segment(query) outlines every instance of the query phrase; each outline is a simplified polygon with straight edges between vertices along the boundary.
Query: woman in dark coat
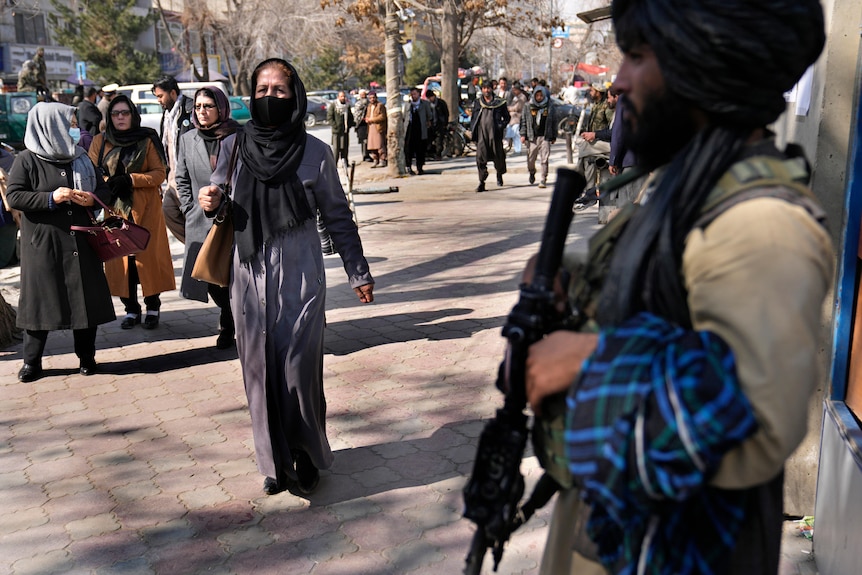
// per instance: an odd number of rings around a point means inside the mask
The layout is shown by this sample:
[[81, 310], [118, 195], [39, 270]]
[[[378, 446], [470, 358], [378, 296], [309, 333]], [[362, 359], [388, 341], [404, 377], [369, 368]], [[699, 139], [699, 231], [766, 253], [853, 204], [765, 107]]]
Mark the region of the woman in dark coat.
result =
[[[307, 134], [303, 123], [306, 107], [305, 89], [295, 69], [282, 59], [269, 59], [258, 65], [252, 76], [253, 96], [251, 108], [252, 118], [241, 131], [225, 139], [211, 185], [199, 190], [199, 202], [208, 215], [215, 215], [225, 198], [220, 186], [230, 179], [235, 233], [230, 297], [237, 330], [237, 346], [250, 410], [258, 470], [265, 476], [264, 489], [269, 495], [287, 489], [293, 480], [302, 494], [312, 493], [319, 479], [318, 469], [329, 468], [334, 458], [325, 432], [326, 405], [323, 387], [323, 336], [326, 286], [325, 269], [314, 213], [318, 210], [339, 251], [351, 286], [363, 304], [373, 301], [373, 280], [338, 176], [332, 152], [326, 144]], [[229, 160], [234, 144], [237, 148], [235, 170], [228, 176]]]
[[220, 309], [219, 334], [215, 344], [218, 349], [226, 349], [233, 346], [235, 334], [234, 322], [230, 307], [228, 288], [192, 279], [191, 274], [202, 245], [213, 223], [211, 218], [207, 218], [197, 201], [197, 190], [208, 185], [219, 156], [221, 141], [239, 128], [239, 124], [230, 117], [230, 104], [227, 97], [220, 89], [214, 86], [199, 88], [195, 94], [192, 121], [197, 129], [186, 132], [180, 138], [177, 157], [176, 182], [180, 206], [185, 218], [185, 258], [179, 294], [184, 298], [206, 303], [209, 295]]
[[71, 225], [92, 225], [87, 208], [95, 203], [90, 191], [106, 202], [111, 194], [83, 149], [76, 145], [71, 134], [76, 108], [58, 103], [37, 103], [29, 113], [25, 136], [26, 150], [18, 154], [9, 176], [7, 198], [11, 207], [21, 211], [21, 288], [16, 325], [24, 330], [24, 365], [18, 375], [19, 381], [30, 382], [42, 376], [42, 358], [49, 330], [73, 329], [75, 352], [80, 361], [80, 374], [89, 375], [96, 372], [95, 343], [97, 325], [116, 319], [101, 261], [90, 247], [84, 234], [71, 231]]

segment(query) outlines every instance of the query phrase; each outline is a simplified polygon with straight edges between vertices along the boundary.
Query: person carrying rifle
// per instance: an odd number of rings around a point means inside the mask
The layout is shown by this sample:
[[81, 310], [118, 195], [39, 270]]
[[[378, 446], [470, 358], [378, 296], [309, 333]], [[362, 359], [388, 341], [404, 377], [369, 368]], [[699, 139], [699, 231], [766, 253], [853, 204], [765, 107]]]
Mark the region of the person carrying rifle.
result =
[[[816, 357], [822, 305], [833, 275], [833, 250], [818, 202], [808, 188], [807, 164], [795, 145], [779, 151], [767, 127], [786, 109], [783, 95], [817, 59], [825, 43], [823, 12], [817, 0], [616, 0], [611, 4], [616, 36], [624, 57], [614, 87], [621, 93], [633, 151], [653, 177], [637, 204], [625, 207], [590, 243], [590, 255], [583, 266], [573, 266], [568, 301], [586, 317], [583, 331], [555, 331], [530, 347], [526, 364], [526, 396], [536, 414], [548, 410], [547, 399], [566, 391], [564, 448], [574, 487], [558, 497], [540, 573], [558, 575], [573, 572], [574, 516], [584, 516], [592, 548], [578, 544], [578, 553], [591, 556], [597, 573], [696, 573], [774, 575], [778, 572], [784, 463], [805, 435], [808, 403], [818, 381]], [[685, 469], [668, 473], [657, 454], [672, 455]]]

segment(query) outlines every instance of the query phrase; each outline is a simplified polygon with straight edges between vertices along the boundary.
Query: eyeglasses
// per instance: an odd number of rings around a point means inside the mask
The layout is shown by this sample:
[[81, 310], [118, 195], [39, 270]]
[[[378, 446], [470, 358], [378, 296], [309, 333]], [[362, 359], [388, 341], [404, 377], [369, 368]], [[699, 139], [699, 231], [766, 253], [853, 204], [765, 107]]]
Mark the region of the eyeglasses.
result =
[[131, 110], [115, 110], [111, 112], [111, 116], [114, 117], [130, 116], [131, 114]]
[[200, 111], [204, 110], [208, 111], [216, 108], [217, 106], [213, 104], [197, 104], [193, 106], [196, 111]]

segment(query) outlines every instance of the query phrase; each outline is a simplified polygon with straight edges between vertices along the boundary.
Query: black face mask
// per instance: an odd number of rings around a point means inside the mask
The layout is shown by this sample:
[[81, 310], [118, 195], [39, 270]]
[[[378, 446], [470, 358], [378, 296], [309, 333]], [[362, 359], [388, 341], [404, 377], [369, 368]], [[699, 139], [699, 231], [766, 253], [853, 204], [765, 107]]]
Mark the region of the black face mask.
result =
[[255, 114], [255, 119], [259, 121], [261, 125], [268, 126], [279, 126], [290, 121], [292, 117], [293, 112], [296, 108], [296, 98], [279, 98], [271, 96], [265, 96], [260, 98], [256, 98], [253, 102]]

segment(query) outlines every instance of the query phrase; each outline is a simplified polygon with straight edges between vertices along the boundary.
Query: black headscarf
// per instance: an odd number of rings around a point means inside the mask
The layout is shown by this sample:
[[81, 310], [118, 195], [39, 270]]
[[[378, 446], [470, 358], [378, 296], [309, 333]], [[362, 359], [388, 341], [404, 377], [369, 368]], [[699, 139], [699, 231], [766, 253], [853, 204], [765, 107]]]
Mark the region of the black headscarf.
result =
[[[141, 117], [136, 107], [127, 96], [121, 94], [114, 97], [109, 104], [106, 119], [105, 140], [113, 144], [114, 148], [105, 155], [100, 151], [99, 159], [100, 165], [108, 176], [126, 173], [136, 173], [142, 168], [146, 155], [146, 146], [147, 140], [151, 141], [155, 147], [163, 164], [167, 167], [167, 162], [162, 142], [155, 130], [141, 126]], [[112, 110], [121, 102], [126, 103], [131, 112], [131, 126], [128, 130], [122, 131], [117, 130], [113, 123]]]
[[679, 271], [685, 239], [695, 223], [706, 197], [726, 170], [745, 153], [745, 142], [755, 128], [764, 127], [782, 113], [786, 106], [783, 95], [818, 57], [825, 41], [822, 10], [817, 0], [614, 0], [611, 8], [619, 44], [625, 50], [644, 42], [654, 50], [668, 90], [708, 114], [709, 123], [674, 156], [648, 202], [635, 214], [617, 244], [599, 302], [596, 319], [603, 325], [619, 324], [641, 310], [652, 311], [683, 326], [691, 326], [686, 291]]
[[220, 148], [219, 142], [229, 135], [235, 133], [240, 127], [239, 123], [231, 118], [230, 102], [224, 92], [215, 86], [205, 86], [196, 91], [194, 97], [195, 106], [197, 103], [197, 98], [202, 95], [214, 100], [218, 114], [216, 123], [205, 129], [201, 127], [196, 111], [192, 115], [192, 121], [199, 134], [204, 141], [210, 160], [211, 168], [215, 170]]
[[288, 230], [297, 227], [313, 217], [302, 183], [297, 174], [304, 152], [307, 136], [304, 121], [307, 106], [306, 91], [295, 68], [282, 59], [272, 58], [260, 63], [252, 73], [252, 89], [254, 93], [259, 73], [269, 66], [283, 67], [290, 71], [289, 83], [293, 93], [294, 105], [290, 120], [279, 126], [263, 126], [257, 116], [254, 95], [250, 106], [252, 118], [237, 135], [238, 153], [243, 165], [234, 188], [234, 212], [235, 238], [240, 262], [249, 262], [268, 241]]
[[649, 45], [656, 54], [667, 86], [674, 92], [711, 115], [718, 116], [721, 123], [755, 127], [764, 126], [776, 120], [786, 107], [783, 96], [819, 56], [825, 41], [823, 13], [818, 0], [614, 0], [612, 10], [618, 41], [624, 50], [641, 40]]

